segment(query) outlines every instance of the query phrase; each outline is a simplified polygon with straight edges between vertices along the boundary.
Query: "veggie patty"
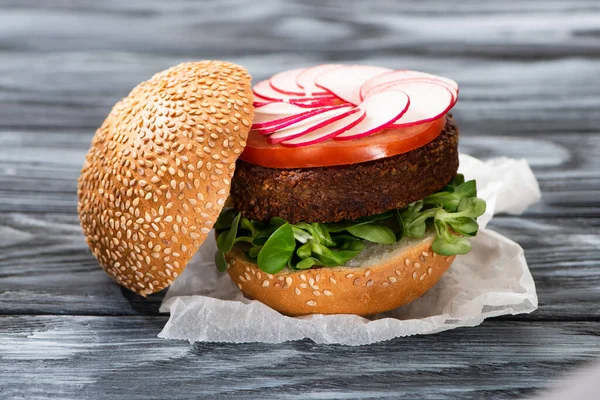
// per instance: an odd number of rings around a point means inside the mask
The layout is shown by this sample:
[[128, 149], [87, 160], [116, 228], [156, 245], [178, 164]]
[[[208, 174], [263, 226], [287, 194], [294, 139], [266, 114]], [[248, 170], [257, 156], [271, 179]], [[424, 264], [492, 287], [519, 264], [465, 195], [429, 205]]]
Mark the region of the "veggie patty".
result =
[[323, 223], [350, 220], [381, 213], [389, 210], [402, 208], [443, 188], [456, 175], [458, 167], [458, 129], [449, 113], [445, 128], [439, 136], [427, 145], [409, 152], [391, 157], [363, 163], [339, 166], [296, 169], [278, 169], [259, 166], [238, 160], [231, 188], [234, 206], [243, 216], [256, 221], [266, 221], [273, 217], [279, 217], [291, 223], [304, 222], [310, 223], [315, 222]]

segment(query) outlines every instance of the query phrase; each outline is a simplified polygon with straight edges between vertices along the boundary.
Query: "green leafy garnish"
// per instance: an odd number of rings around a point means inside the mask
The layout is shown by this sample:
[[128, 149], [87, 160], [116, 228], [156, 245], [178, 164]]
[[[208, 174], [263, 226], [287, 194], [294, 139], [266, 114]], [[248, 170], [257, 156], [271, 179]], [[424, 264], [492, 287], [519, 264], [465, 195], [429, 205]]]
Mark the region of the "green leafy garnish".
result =
[[435, 231], [435, 237], [432, 248], [435, 253], [447, 256], [467, 253], [472, 248], [468, 238], [476, 235], [478, 230], [477, 218], [485, 212], [485, 202], [477, 197], [476, 181], [465, 181], [463, 176], [459, 174], [441, 190], [402, 209], [392, 210], [383, 213], [354, 220], [328, 224], [312, 223], [302, 223], [290, 224], [285, 220], [275, 217], [267, 222], [251, 221], [232, 209], [224, 209], [216, 222], [218, 253], [216, 257], [217, 266], [221, 271], [226, 268], [224, 253], [230, 251], [237, 242], [245, 242], [247, 257], [256, 261], [260, 269], [268, 273], [276, 273], [287, 267], [293, 269], [308, 269], [316, 266], [333, 267], [343, 265], [360, 253], [368, 242], [384, 245], [390, 245], [406, 237], [421, 239], [432, 226]]
[[[235, 243], [238, 230], [239, 222], [241, 217], [241, 213], [238, 213], [236, 217], [233, 220], [231, 224], [230, 229], [224, 232], [217, 237], [217, 246], [220, 251], [224, 253], [230, 251]], [[244, 238], [244, 236], [241, 237]]]
[[357, 225], [346, 229], [346, 231], [352, 235], [361, 239], [376, 243], [383, 244], [392, 244], [396, 242], [396, 236], [394, 232], [389, 228], [383, 225], [373, 224], [363, 224], [361, 225]]
[[215, 256], [215, 261], [217, 268], [219, 272], [225, 272], [227, 268], [227, 263], [224, 256], [224, 253], [218, 250]]
[[275, 230], [258, 253], [258, 264], [263, 271], [274, 274], [284, 269], [293, 255], [296, 245], [293, 231], [291, 227], [287, 222]]

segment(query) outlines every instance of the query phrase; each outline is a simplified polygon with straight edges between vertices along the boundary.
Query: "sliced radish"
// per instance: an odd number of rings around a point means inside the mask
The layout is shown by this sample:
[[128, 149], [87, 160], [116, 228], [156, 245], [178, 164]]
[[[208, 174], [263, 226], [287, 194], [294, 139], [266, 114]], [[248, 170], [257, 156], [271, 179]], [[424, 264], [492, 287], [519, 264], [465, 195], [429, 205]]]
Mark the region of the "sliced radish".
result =
[[[253, 88], [253, 92], [255, 96], [259, 98], [259, 100], [278, 101], [284, 101], [290, 103], [299, 102], [303, 102], [315, 100], [315, 98], [311, 97], [298, 97], [298, 95], [290, 95], [282, 93], [274, 89], [270, 84], [268, 80], [257, 83]], [[318, 97], [319, 99], [322, 97]]]
[[361, 103], [360, 90], [363, 84], [370, 79], [378, 75], [391, 71], [390, 69], [378, 67], [358, 65], [344, 65], [326, 71], [318, 75], [315, 79], [315, 85], [324, 89], [330, 92], [343, 100], [351, 103], [357, 105]]
[[445, 82], [436, 79], [424, 78], [412, 78], [408, 79], [404, 79], [395, 81], [377, 86], [370, 90], [367, 96], [369, 96], [382, 91], [393, 90], [392, 88], [396, 87], [400, 85], [411, 83], [423, 82], [427, 83], [434, 84], [445, 87], [452, 95], [453, 100], [452, 107], [457, 102], [458, 98], [458, 91]]
[[315, 85], [315, 78], [319, 75], [327, 71], [340, 66], [342, 66], [338, 64], [323, 64], [319, 65], [305, 69], [297, 75], [296, 80], [296, 85], [304, 90], [307, 96], [309, 96], [320, 93], [329, 93], [328, 91], [323, 92], [323, 89]]
[[372, 89], [381, 85], [389, 84], [395, 81], [410, 79], [419, 79], [421, 78], [437, 80], [443, 82], [450, 90], [456, 99], [458, 92], [458, 84], [454, 80], [440, 76], [413, 70], [396, 70], [375, 76], [364, 83], [360, 90], [360, 95], [362, 99], [367, 97]]
[[281, 145], [288, 147], [298, 147], [310, 145], [322, 142], [330, 139], [352, 128], [365, 119], [367, 115], [365, 111], [360, 109], [356, 108], [357, 112], [352, 113], [338, 120], [313, 131], [293, 139], [282, 142]]
[[282, 93], [290, 95], [295, 95], [305, 97], [305, 91], [300, 87], [296, 83], [296, 77], [305, 69], [301, 68], [281, 72], [272, 76], [269, 80], [269, 82], [272, 88]]
[[291, 103], [299, 107], [304, 108], [312, 108], [325, 107], [335, 105], [339, 105], [340, 101], [337, 97], [315, 97], [310, 100], [304, 101], [295, 101]]
[[447, 113], [454, 104], [454, 99], [451, 92], [445, 86], [438, 84], [433, 81], [406, 81], [392, 86], [386, 89], [386, 91], [367, 97], [366, 101], [375, 96], [386, 93], [392, 93], [396, 90], [401, 91], [409, 96], [410, 100], [410, 106], [406, 112], [393, 123], [393, 127], [406, 127], [431, 121], [439, 118], [443, 115]]
[[285, 71], [272, 76], [269, 81], [272, 88], [285, 94], [306, 97], [313, 97], [323, 95], [329, 95], [329, 93], [321, 89], [309, 91], [306, 90], [297, 84], [297, 77], [307, 69], [295, 69], [293, 70]]
[[348, 140], [370, 135], [384, 129], [402, 116], [409, 108], [410, 101], [408, 95], [399, 91], [386, 91], [369, 96], [358, 107], [366, 112], [367, 116], [364, 120], [345, 132], [334, 137], [334, 140]]
[[326, 107], [313, 110], [300, 114], [288, 117], [285, 117], [278, 120], [267, 123], [263, 123], [257, 126], [254, 124], [252, 128], [262, 135], [267, 135], [292, 126], [303, 123], [311, 118], [319, 116], [324, 113], [344, 107], [350, 107], [348, 106], [336, 106], [332, 107]]
[[360, 110], [350, 105], [344, 105], [310, 117], [302, 121], [284, 129], [281, 129], [269, 136], [268, 141], [273, 144], [293, 139], [303, 135], [307, 134], [341, 119], [352, 113], [356, 113]]
[[269, 103], [275, 101], [281, 101], [279, 100], [274, 100], [263, 97], [253, 91], [254, 102]]
[[289, 115], [301, 113], [307, 111], [306, 107], [301, 107], [297, 105], [281, 101], [276, 102], [270, 102], [266, 104], [259, 107], [255, 107], [256, 114], [278, 114]]
[[317, 110], [310, 110], [297, 114], [288, 115], [276, 114], [255, 114], [253, 122], [252, 129], [258, 129], [270, 126], [279, 125], [287, 121], [303, 117], [303, 116], [308, 114], [313, 115], [319, 112], [318, 108]]

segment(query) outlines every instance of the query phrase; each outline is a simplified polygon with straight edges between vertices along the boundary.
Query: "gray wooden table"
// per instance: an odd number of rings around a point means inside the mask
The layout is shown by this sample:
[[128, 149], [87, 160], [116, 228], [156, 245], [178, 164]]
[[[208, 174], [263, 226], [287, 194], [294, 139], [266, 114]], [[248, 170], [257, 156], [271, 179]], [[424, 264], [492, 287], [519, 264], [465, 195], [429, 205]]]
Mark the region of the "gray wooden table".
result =
[[[554, 1], [443, 2], [426, 0], [412, 2], [320, 1], [120, 1], [4, 0], [0, 2], [0, 398], [40, 398], [51, 397], [103, 399], [226, 397], [238, 398], [354, 398], [361, 397], [450, 398], [519, 398], [549, 386], [557, 377], [600, 355], [600, 111], [600, 4], [594, 0]], [[257, 80], [287, 68], [325, 62], [354, 62], [425, 70], [452, 77], [461, 83], [461, 99], [454, 112], [462, 128], [461, 150], [482, 158], [503, 155], [528, 158], [540, 182], [544, 198], [521, 217], [498, 217], [491, 227], [522, 244], [538, 288], [540, 307], [534, 314], [488, 320], [480, 326], [428, 336], [405, 338], [365, 347], [323, 346], [306, 341], [275, 345], [196, 343], [160, 340], [156, 336], [168, 318], [157, 313], [162, 293], [143, 299], [119, 288], [98, 266], [85, 245], [76, 215], [76, 180], [92, 136], [113, 103], [143, 79], [168, 66], [191, 59], [226, 59], [245, 65]]]

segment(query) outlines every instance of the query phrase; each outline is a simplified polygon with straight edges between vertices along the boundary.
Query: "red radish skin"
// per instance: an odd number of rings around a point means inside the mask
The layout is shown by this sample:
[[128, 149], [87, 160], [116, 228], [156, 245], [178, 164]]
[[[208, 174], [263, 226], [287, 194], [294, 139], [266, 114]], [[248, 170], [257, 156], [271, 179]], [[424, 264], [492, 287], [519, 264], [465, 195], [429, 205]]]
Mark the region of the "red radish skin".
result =
[[272, 88], [284, 94], [306, 97], [313, 97], [321, 95], [328, 95], [328, 92], [320, 90], [308, 92], [297, 84], [297, 77], [307, 69], [301, 68], [302, 69], [297, 69], [285, 71], [272, 76], [269, 81]]
[[390, 69], [378, 67], [357, 65], [345, 65], [328, 70], [315, 78], [315, 85], [324, 89], [330, 92], [334, 95], [347, 102], [357, 105], [361, 103], [360, 90], [363, 84], [370, 79], [385, 72], [391, 71]]
[[277, 91], [271, 87], [269, 81], [262, 81], [253, 86], [253, 92], [255, 96], [259, 98], [259, 100], [276, 101], [281, 101], [291, 103], [308, 102], [317, 100], [332, 99], [336, 97], [330, 95], [326, 96], [306, 97], [291, 96]]
[[303, 121], [285, 129], [281, 129], [269, 136], [269, 143], [275, 144], [302, 136], [328, 125], [360, 110], [351, 106], [344, 106], [339, 108], [322, 113], [311, 117]]
[[[397, 90], [407, 94], [410, 99], [410, 105], [407, 111], [399, 118], [393, 122], [392, 126], [398, 128], [411, 126], [435, 120], [446, 114], [451, 109], [454, 104], [454, 100], [452, 94], [446, 87], [433, 82], [417, 81], [412, 82], [408, 81], [392, 86], [382, 93], [389, 93]], [[367, 100], [372, 97], [370, 95]]]
[[367, 115], [363, 110], [358, 109], [358, 112], [348, 115], [341, 119], [318, 129], [314, 131], [294, 139], [283, 142], [280, 145], [287, 147], [299, 147], [311, 145], [323, 142], [332, 138], [352, 128], [365, 119]]
[[402, 92], [391, 91], [387, 91], [376, 94], [365, 99], [358, 107], [366, 112], [367, 116], [364, 120], [352, 128], [341, 134], [334, 137], [334, 140], [350, 140], [370, 135], [383, 130], [401, 117], [410, 107], [410, 100], [408, 95]]
[[322, 111], [319, 109], [315, 110], [311, 110], [298, 114], [289, 115], [285, 116], [273, 114], [255, 115], [253, 124], [251, 129], [258, 129], [281, 125], [286, 122], [303, 118], [303, 117], [317, 114]]
[[329, 70], [342, 66], [343, 65], [337, 64], [323, 64], [304, 69], [296, 78], [296, 83], [298, 87], [302, 88], [308, 97], [314, 93], [329, 93], [328, 91], [323, 92], [322, 89], [315, 85], [315, 78], [319, 75]]
[[[270, 102], [257, 108], [255, 111], [259, 114], [268, 114], [291, 115], [296, 114], [308, 111], [306, 108], [293, 104], [285, 102], [280, 101], [276, 102]], [[317, 107], [315, 108], [321, 108]]]
[[394, 81], [407, 79], [420, 78], [425, 78], [438, 80], [444, 82], [456, 92], [458, 92], [458, 84], [453, 80], [440, 76], [412, 70], [396, 70], [381, 74], [370, 79], [363, 84], [360, 90], [361, 100], [368, 96], [370, 90], [377, 86]]
[[312, 108], [323, 107], [340, 104], [340, 100], [335, 97], [327, 97], [317, 98], [319, 97], [306, 101], [296, 101], [290, 104], [298, 105], [298, 107], [307, 108]]
[[303, 123], [308, 119], [333, 110], [337, 110], [341, 108], [351, 107], [352, 106], [342, 105], [340, 106], [336, 106], [324, 108], [320, 108], [285, 120], [279, 123], [275, 123], [271, 124], [261, 127], [256, 128], [255, 130], [262, 135], [267, 135], [292, 126]]
[[453, 98], [453, 104], [458, 100], [458, 90], [448, 84], [444, 81], [439, 80], [430, 78], [406, 78], [393, 81], [376, 86], [367, 92], [367, 96], [373, 95], [373, 94], [388, 90], [393, 87], [397, 85], [414, 82], [426, 82], [435, 84], [443, 86], [448, 89], [451, 93]]
[[300, 73], [305, 69], [301, 68], [281, 72], [272, 76], [269, 80], [271, 87], [275, 90], [288, 95], [293, 95], [303, 97], [307, 97], [303, 89], [296, 84], [296, 79], [299, 73]]
[[386, 129], [414, 129], [441, 118], [455, 105], [458, 97], [458, 84], [450, 79], [422, 72], [409, 70], [390, 70], [385, 68], [355, 65], [324, 64], [308, 68], [285, 71], [253, 86], [255, 114], [252, 128], [255, 135], [271, 135], [264, 138], [271, 146], [300, 147], [321, 143], [333, 138], [341, 145], [349, 140], [369, 136]]

